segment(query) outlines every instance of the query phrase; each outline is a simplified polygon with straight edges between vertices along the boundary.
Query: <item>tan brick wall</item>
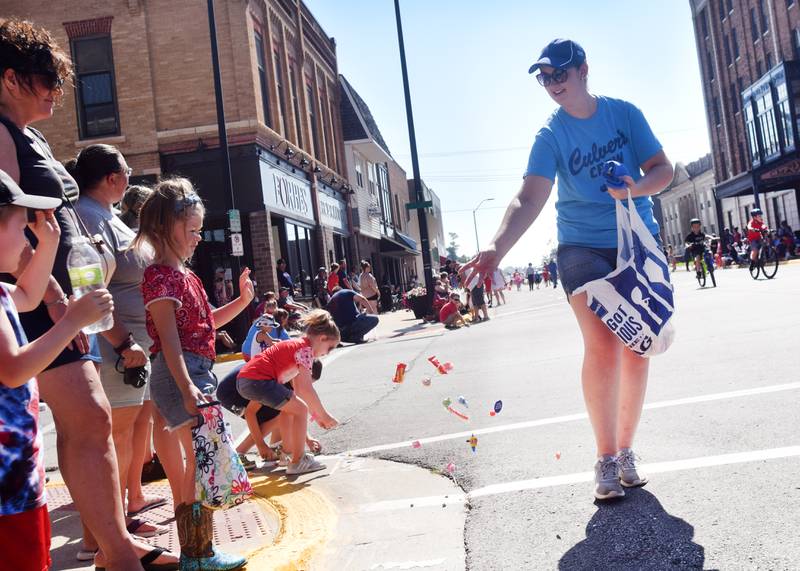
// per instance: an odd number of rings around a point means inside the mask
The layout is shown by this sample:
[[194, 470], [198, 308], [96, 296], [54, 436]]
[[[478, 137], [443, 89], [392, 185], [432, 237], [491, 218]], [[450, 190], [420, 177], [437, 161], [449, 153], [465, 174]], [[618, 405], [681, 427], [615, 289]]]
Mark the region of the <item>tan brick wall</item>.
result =
[[258, 284], [259, 295], [267, 291], [277, 291], [278, 287], [273, 243], [272, 238], [270, 217], [268, 211], [258, 211], [250, 214], [250, 227], [251, 245], [253, 256], [253, 273]]
[[[53, 2], [49, 0], [4, 0], [1, 15], [25, 17], [48, 29], [69, 54], [70, 48], [64, 23], [112, 16], [111, 35], [121, 134], [89, 142], [79, 140], [74, 92], [67, 88], [62, 108], [56, 110], [54, 117], [37, 125], [45, 133], [57, 157], [63, 160], [75, 155], [82, 146], [99, 141], [110, 143], [120, 148], [137, 175], [158, 170], [158, 152], [177, 152], [194, 149], [201, 139], [206, 146], [216, 146], [216, 112], [206, 3], [198, 0], [83, 0], [79, 2]], [[279, 32], [294, 44], [287, 49], [297, 61], [298, 98], [304, 102], [304, 76], [301, 65], [323, 86], [336, 83], [335, 49], [316, 23], [303, 6], [308, 34], [314, 35], [313, 42], [304, 43], [303, 56], [298, 56], [301, 38], [297, 32], [296, 18], [286, 14], [276, 1], [215, 0], [215, 8], [223, 93], [230, 145], [257, 141], [279, 143], [283, 137], [257, 122], [262, 119], [253, 30], [253, 17], [260, 17], [265, 26], [268, 20], [280, 23], [272, 32]], [[329, 119], [323, 126], [336, 140], [332, 147], [341, 149], [341, 127], [335, 118], [332, 125]], [[271, 40], [265, 30], [267, 74], [274, 81]], [[311, 136], [303, 106], [301, 113], [304, 145], [307, 151]], [[287, 121], [293, 123], [290, 92], [284, 80]], [[272, 86], [270, 108], [277, 109], [277, 94]], [[323, 129], [322, 114], [318, 111], [319, 131]], [[328, 51], [324, 57], [316, 46]], [[338, 99], [332, 102], [338, 113]]]

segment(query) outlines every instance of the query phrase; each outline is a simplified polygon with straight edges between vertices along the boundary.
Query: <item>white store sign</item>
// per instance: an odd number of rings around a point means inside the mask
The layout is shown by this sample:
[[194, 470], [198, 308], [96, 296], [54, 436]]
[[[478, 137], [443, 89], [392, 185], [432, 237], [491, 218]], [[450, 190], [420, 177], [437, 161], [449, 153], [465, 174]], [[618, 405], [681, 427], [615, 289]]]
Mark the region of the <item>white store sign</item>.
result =
[[262, 181], [262, 191], [265, 206], [272, 211], [287, 215], [293, 218], [311, 223], [315, 222], [313, 214], [310, 181], [293, 177], [281, 171], [262, 161], [260, 164]]
[[330, 196], [318, 191], [317, 195], [319, 207], [321, 223], [345, 235], [349, 233], [348, 229], [346, 208], [347, 208], [345, 201]]

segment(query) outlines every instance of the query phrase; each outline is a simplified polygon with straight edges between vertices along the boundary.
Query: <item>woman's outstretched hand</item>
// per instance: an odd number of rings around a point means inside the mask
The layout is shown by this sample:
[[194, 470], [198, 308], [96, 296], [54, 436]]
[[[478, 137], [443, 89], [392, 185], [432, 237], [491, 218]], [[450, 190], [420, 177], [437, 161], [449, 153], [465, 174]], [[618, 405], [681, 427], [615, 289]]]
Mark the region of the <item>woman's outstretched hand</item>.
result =
[[491, 276], [492, 272], [496, 269], [499, 263], [496, 251], [492, 248], [479, 252], [477, 256], [462, 266], [459, 270], [459, 274], [466, 289], [470, 290], [483, 282], [485, 278]]

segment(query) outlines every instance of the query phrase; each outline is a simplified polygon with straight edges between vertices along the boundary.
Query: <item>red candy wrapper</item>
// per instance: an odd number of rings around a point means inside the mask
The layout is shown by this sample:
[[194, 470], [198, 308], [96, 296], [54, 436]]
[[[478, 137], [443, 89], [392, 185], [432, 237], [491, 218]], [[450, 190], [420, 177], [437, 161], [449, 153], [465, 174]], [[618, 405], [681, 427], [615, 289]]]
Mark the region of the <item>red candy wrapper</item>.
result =
[[404, 377], [407, 366], [405, 363], [398, 363], [396, 367], [396, 371], [393, 380], [394, 383], [401, 383], [404, 381]]

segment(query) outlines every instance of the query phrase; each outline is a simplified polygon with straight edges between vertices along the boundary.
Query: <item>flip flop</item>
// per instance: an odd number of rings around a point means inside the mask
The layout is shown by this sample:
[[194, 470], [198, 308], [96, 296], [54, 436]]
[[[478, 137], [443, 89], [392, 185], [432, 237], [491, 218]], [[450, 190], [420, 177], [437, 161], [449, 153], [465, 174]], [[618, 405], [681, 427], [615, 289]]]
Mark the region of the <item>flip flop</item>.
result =
[[166, 504], [167, 500], [164, 498], [157, 498], [149, 502], [145, 503], [143, 507], [138, 510], [134, 512], [128, 512], [126, 517], [133, 517], [140, 514], [144, 512]]
[[77, 552], [76, 556], [76, 560], [83, 562], [89, 561], [93, 561], [95, 556], [98, 551], [97, 549], [93, 550], [82, 549]]
[[[144, 570], [145, 571], [178, 571], [180, 567], [180, 563], [157, 564], [153, 562], [161, 555], [167, 551], [162, 548], [154, 548], [154, 549], [139, 559]], [[95, 567], [95, 571], [106, 571], [105, 567]]]
[[[168, 532], [169, 528], [165, 526], [161, 526], [136, 518], [135, 518], [125, 527], [130, 534], [143, 538], [151, 538]], [[155, 529], [148, 531], [138, 532], [139, 528], [145, 525], [152, 525]]]

